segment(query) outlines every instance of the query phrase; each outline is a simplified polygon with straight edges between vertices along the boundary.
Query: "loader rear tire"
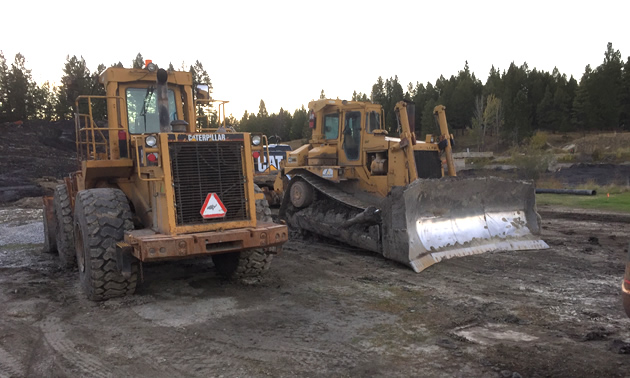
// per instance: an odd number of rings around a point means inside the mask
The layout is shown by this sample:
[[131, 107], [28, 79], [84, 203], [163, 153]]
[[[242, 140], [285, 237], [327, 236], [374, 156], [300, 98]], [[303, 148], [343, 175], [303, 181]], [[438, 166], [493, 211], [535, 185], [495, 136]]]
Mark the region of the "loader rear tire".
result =
[[219, 274], [227, 279], [233, 279], [237, 280], [247, 278], [253, 278], [261, 276], [265, 271], [269, 269], [273, 256], [260, 249], [253, 249], [251, 250], [222, 254], [212, 256], [212, 260], [216, 267]]
[[66, 185], [57, 185], [54, 194], [53, 203], [54, 213], [57, 225], [56, 230], [56, 245], [59, 257], [61, 267], [67, 269], [72, 269], [77, 266], [74, 242], [73, 217], [70, 197], [68, 193]]
[[[256, 210], [256, 215], [257, 221], [259, 221], [267, 223], [272, 222], [271, 210], [267, 199], [255, 200]], [[258, 185], [254, 185], [254, 189], [255, 193], [265, 193]]]
[[303, 208], [309, 206], [312, 202], [314, 198], [314, 194], [312, 186], [302, 180], [294, 182], [290, 189], [290, 196], [291, 204], [296, 208]]
[[[228, 279], [238, 279], [259, 277], [265, 271], [269, 269], [273, 256], [262, 249], [254, 249], [250, 250], [225, 254], [213, 255], [212, 259], [220, 275]], [[256, 215], [257, 221], [269, 223], [272, 222], [271, 213], [267, 199], [256, 200]], [[261, 189], [256, 184], [254, 187], [256, 193], [262, 193]]]
[[138, 262], [132, 263], [130, 277], [124, 277], [118, 270], [115, 258], [116, 254], [116, 243], [123, 240], [125, 231], [133, 229], [132, 214], [126, 196], [121, 190], [109, 188], [87, 189], [78, 193], [75, 206], [75, 216], [74, 231], [78, 265], [81, 284], [85, 293], [90, 300], [99, 301], [133, 294], [136, 288], [139, 266]]

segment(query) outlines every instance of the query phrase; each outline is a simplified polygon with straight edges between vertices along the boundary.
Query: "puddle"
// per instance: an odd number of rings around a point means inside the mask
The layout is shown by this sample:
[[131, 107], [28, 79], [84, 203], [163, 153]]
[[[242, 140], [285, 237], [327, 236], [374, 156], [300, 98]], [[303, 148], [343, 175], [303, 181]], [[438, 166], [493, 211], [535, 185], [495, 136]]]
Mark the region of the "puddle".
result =
[[160, 325], [170, 327], [181, 327], [204, 322], [210, 319], [215, 319], [245, 311], [251, 310], [251, 308], [243, 309], [237, 309], [237, 301], [233, 298], [219, 298], [201, 299], [188, 297], [184, 299], [179, 299], [167, 300], [161, 299], [157, 302], [140, 305], [132, 308], [134, 312], [144, 319], [152, 321]]
[[529, 342], [537, 340], [538, 337], [519, 332], [509, 329], [507, 325], [495, 324], [489, 324], [485, 326], [462, 327], [455, 329], [453, 333], [470, 341], [483, 345], [489, 345], [507, 341], [520, 342]]

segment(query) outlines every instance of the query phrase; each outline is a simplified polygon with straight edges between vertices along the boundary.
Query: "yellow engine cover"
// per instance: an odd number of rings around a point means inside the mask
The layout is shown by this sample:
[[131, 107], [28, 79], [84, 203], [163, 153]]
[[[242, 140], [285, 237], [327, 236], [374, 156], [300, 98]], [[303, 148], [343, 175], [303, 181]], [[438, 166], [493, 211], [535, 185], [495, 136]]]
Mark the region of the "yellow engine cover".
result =
[[308, 154], [308, 166], [333, 166], [337, 165], [337, 149], [335, 145], [328, 145], [316, 147], [310, 150]]

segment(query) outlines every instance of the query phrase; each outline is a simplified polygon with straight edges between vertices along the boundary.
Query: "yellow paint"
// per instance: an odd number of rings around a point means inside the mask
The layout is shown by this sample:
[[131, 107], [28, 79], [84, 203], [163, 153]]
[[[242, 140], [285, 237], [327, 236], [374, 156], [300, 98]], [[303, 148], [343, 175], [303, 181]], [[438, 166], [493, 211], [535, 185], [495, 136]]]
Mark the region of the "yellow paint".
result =
[[[287, 160], [274, 185], [280, 186], [284, 183], [280, 179], [282, 175], [290, 175], [305, 170], [331, 181], [337, 182], [345, 180], [358, 182], [356, 188], [385, 197], [394, 186], [405, 186], [417, 179], [418, 175], [414, 153], [416, 151], [426, 151], [430, 153], [440, 154], [437, 142], [417, 142], [415, 135], [411, 130], [407, 113], [407, 104], [402, 101], [396, 104], [394, 111], [398, 114], [400, 133], [400, 137], [388, 137], [383, 124], [384, 114], [380, 105], [367, 102], [345, 101], [324, 99], [310, 102], [309, 109], [315, 117], [315, 127], [312, 131], [312, 137], [308, 144], [288, 153]], [[360, 131], [359, 158], [351, 161], [346, 153], [348, 148], [344, 144], [344, 135], [346, 123], [346, 115], [350, 112], [359, 112], [361, 117]], [[334, 124], [335, 114], [339, 114], [339, 131], [336, 139], [326, 139], [324, 119], [327, 114]], [[386, 157], [386, 172], [381, 169], [372, 172], [371, 161], [377, 158], [380, 165], [382, 155]], [[443, 106], [440, 112], [442, 133], [449, 136]], [[324, 167], [334, 167], [334, 175], [324, 175]], [[380, 125], [376, 128], [370, 124], [376, 115], [380, 118]], [[439, 167], [435, 167], [439, 175]], [[442, 159], [435, 159], [436, 163]], [[334, 166], [329, 164], [334, 161]]]
[[[144, 227], [164, 235], [174, 235], [252, 227], [256, 227], [255, 199], [259, 197], [254, 194], [253, 177], [254, 170], [250, 134], [243, 133], [243, 147], [241, 151], [242, 168], [245, 178], [245, 191], [249, 220], [185, 226], [177, 226], [173, 184], [168, 143], [168, 135], [182, 135], [173, 133], [154, 133], [158, 142], [155, 147], [149, 148], [146, 144], [147, 134], [129, 135], [129, 129], [125, 94], [127, 88], [147, 88], [156, 86], [156, 74], [143, 69], [130, 69], [110, 67], [101, 75], [100, 82], [105, 86], [106, 96], [80, 96], [75, 104], [89, 104], [87, 114], [77, 114], [77, 149], [81, 170], [73, 175], [76, 186], [79, 190], [101, 187], [120, 188], [128, 197]], [[192, 77], [189, 72], [168, 72], [168, 89], [174, 91], [175, 109], [168, 109], [176, 118], [187, 122], [186, 135], [196, 132], [196, 121], [195, 104], [193, 100]], [[93, 120], [92, 107], [98, 101], [104, 101], [106, 105], [108, 124], [98, 124]], [[146, 165], [146, 153], [158, 153], [157, 167]], [[126, 145], [128, 157], [121, 158], [121, 143]], [[181, 143], [198, 142], [194, 134], [190, 141]], [[124, 132], [125, 139], [120, 141], [119, 132]], [[227, 101], [220, 101], [223, 107]]]

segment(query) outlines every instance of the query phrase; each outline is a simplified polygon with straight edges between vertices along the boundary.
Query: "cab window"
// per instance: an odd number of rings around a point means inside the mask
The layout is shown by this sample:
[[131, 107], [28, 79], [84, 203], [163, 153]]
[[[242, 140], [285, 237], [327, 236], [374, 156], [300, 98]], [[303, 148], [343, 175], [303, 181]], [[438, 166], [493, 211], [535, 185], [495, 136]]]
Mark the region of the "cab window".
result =
[[[126, 88], [126, 96], [129, 130], [130, 134], [152, 133], [156, 133], [160, 132], [159, 118], [157, 108], [157, 94], [152, 86], [148, 88]], [[169, 89], [168, 92], [168, 100], [170, 116], [170, 120], [175, 120], [177, 116], [174, 91]]]
[[367, 132], [372, 134], [374, 130], [380, 129], [380, 115], [379, 113], [375, 111], [370, 111], [372, 112], [368, 112], [367, 117], [368, 123], [367, 128]]
[[324, 129], [325, 139], [337, 139], [339, 134], [339, 112], [324, 115]]

